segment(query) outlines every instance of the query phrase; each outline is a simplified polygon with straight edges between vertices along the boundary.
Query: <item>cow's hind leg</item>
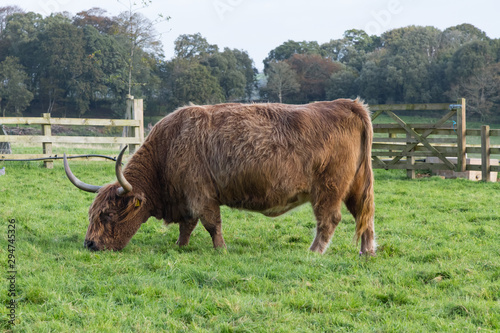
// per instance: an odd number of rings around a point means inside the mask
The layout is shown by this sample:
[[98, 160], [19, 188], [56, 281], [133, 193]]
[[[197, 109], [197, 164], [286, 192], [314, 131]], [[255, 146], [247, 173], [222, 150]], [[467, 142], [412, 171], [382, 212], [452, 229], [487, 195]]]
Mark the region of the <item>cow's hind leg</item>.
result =
[[373, 218], [370, 225], [361, 236], [361, 247], [360, 254], [372, 255], [373, 256], [375, 255], [376, 247], [374, 225]]
[[222, 248], [226, 247], [225, 241], [224, 241], [222, 233], [222, 225], [221, 220], [220, 209], [219, 205], [214, 203], [215, 204], [208, 205], [204, 208], [202, 213], [200, 219], [202, 223], [205, 228], [210, 234], [212, 238], [214, 248]]
[[188, 244], [192, 232], [195, 228], [198, 222], [198, 218], [179, 223], [179, 237], [176, 243], [180, 246], [184, 246]]

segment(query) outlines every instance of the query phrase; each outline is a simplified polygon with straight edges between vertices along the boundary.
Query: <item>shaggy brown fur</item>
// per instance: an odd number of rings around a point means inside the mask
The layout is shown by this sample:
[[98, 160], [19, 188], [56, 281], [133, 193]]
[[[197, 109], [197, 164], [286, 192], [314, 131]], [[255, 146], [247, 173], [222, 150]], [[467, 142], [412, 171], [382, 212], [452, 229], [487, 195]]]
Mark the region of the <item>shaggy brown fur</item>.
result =
[[375, 249], [373, 179], [371, 163], [372, 128], [369, 111], [359, 100], [340, 99], [332, 102], [319, 102], [306, 105], [260, 104], [224, 104], [209, 106], [188, 106], [180, 109], [162, 119], [153, 129], [142, 146], [131, 158], [123, 173], [133, 187], [133, 191], [120, 198], [116, 193], [117, 183], [102, 187], [89, 211], [90, 224], [86, 239], [92, 249], [122, 249], [150, 215], [168, 223], [180, 223], [179, 245], [186, 245], [199, 219], [211, 235], [215, 247], [226, 246], [222, 235], [220, 205], [260, 212], [268, 216], [277, 216], [305, 202], [311, 202], [317, 221], [317, 233], [310, 249], [323, 254], [341, 218], [340, 208], [343, 201], [356, 220], [356, 239], [361, 239], [361, 252], [374, 254]]

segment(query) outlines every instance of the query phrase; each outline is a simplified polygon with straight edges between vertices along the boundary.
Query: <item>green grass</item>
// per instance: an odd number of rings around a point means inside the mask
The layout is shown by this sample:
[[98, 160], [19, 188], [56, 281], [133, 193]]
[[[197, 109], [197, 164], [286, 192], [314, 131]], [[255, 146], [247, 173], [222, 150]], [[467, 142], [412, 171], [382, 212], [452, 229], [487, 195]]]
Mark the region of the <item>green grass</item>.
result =
[[[42, 169], [39, 163], [0, 163], [0, 168], [6, 166], [6, 175], [0, 176], [1, 276], [7, 276], [7, 220], [16, 218], [17, 310], [16, 326], [9, 326], [7, 315], [7, 281], [2, 278], [0, 317], [0, 329], [22, 332], [454, 332], [500, 331], [500, 183], [483, 183], [435, 178], [408, 181], [403, 172], [376, 171], [376, 229], [379, 248], [375, 258], [358, 257], [359, 248], [352, 242], [355, 221], [346, 211], [329, 248], [324, 255], [308, 252], [315, 226], [311, 209], [308, 205], [280, 218], [270, 219], [257, 214], [223, 208], [223, 228], [228, 251], [214, 251], [208, 232], [198, 225], [187, 248], [179, 248], [174, 244], [178, 235], [177, 225], [165, 226], [154, 218], [145, 223], [122, 252], [88, 252], [82, 246], [87, 226], [87, 210], [95, 195], [77, 190], [66, 180], [61, 162], [56, 160], [54, 170]], [[74, 162], [71, 166], [75, 174], [84, 181], [99, 184], [112, 181], [114, 164], [109, 162]]]
[[[120, 153], [119, 144], [93, 144], [95, 145], [89, 144], [73, 145], [73, 147], [69, 147], [63, 144], [54, 144], [52, 147], [52, 151], [51, 155], [63, 156], [64, 153], [74, 155], [97, 154], [110, 156], [115, 157]], [[15, 144], [11, 144], [12, 154], [42, 154], [43, 150], [40, 144], [35, 145], [31, 145], [19, 144], [13, 143]]]

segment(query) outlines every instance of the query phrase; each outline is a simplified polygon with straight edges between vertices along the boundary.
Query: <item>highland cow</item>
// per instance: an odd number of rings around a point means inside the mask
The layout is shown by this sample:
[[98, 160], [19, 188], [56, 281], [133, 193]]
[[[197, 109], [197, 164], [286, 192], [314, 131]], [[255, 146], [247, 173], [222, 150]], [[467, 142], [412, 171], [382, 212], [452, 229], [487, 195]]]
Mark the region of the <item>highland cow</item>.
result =
[[220, 206], [225, 205], [233, 208], [254, 211], [273, 218], [310, 201], [317, 223], [316, 235], [309, 250], [323, 253], [341, 219], [342, 201], [356, 220], [355, 238], [361, 241], [361, 253], [371, 254], [375, 253], [374, 230], [374, 207], [373, 176], [371, 164], [372, 126], [369, 112], [366, 106], [358, 100], [339, 99], [334, 101], [318, 102], [306, 105], [264, 104], [223, 104], [207, 106], [185, 106], [168, 115], [156, 124], [141, 147], [135, 152], [122, 172], [121, 161], [125, 148], [121, 151], [116, 163], [117, 182], [103, 186], [84, 184], [73, 175], [65, 157], [64, 162], [66, 172], [72, 183], [82, 190], [98, 193], [89, 210], [89, 225], [84, 244], [90, 250], [121, 250], [149, 217], [153, 216], [168, 223], [178, 223], [180, 232], [177, 244], [181, 246], [188, 244], [192, 232], [199, 220], [210, 234], [215, 248], [226, 247], [222, 232]]

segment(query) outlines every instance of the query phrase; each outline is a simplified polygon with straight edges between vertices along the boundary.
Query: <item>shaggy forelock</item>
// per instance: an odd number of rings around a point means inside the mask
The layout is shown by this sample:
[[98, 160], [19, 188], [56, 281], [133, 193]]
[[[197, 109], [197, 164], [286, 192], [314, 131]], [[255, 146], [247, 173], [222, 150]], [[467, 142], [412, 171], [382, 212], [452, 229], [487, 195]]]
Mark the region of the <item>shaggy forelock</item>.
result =
[[[89, 217], [92, 223], [93, 222], [100, 219], [99, 215], [104, 212], [110, 209], [115, 209], [119, 207], [124, 205], [126, 198], [122, 198], [117, 195], [117, 190], [118, 186], [114, 185], [109, 185], [100, 189], [98, 195], [91, 206], [89, 210]], [[122, 218], [122, 214], [120, 212], [120, 218]]]

